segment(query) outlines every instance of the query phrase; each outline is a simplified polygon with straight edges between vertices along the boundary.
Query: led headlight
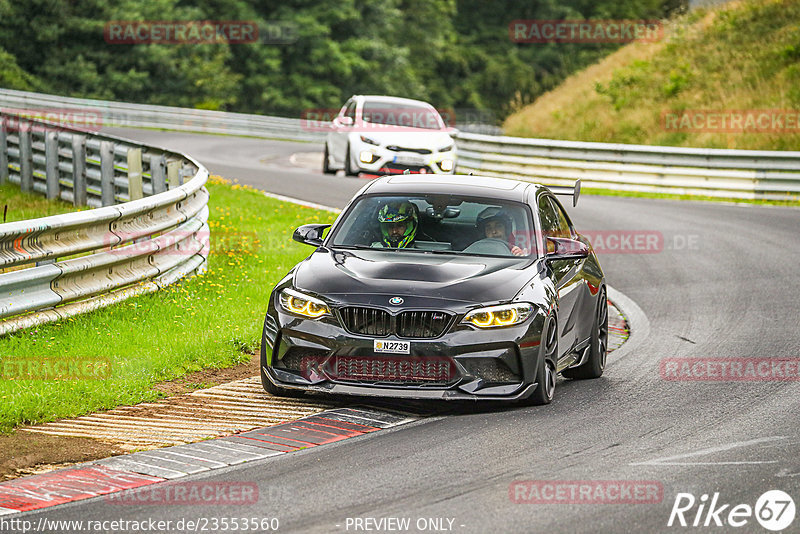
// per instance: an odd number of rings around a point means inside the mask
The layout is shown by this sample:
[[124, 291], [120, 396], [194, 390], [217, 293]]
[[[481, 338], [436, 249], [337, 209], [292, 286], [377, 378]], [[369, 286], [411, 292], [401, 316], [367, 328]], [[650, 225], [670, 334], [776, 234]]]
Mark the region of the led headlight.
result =
[[295, 314], [314, 319], [331, 314], [327, 304], [320, 300], [291, 289], [284, 289], [280, 294], [279, 299], [281, 307], [286, 311]]
[[530, 316], [533, 311], [533, 305], [526, 303], [516, 303], [510, 304], [486, 307], [473, 310], [466, 315], [462, 322], [468, 323], [480, 328], [496, 328], [512, 326], [522, 323]]
[[439, 152], [446, 152], [451, 151], [454, 147], [454, 145], [452, 144], [438, 149]]
[[445, 172], [450, 172], [453, 168], [453, 160], [447, 159], [443, 159], [439, 164], [440, 168]]
[[380, 143], [368, 137], [361, 135], [360, 138], [362, 142], [373, 145], [378, 146], [380, 145]]

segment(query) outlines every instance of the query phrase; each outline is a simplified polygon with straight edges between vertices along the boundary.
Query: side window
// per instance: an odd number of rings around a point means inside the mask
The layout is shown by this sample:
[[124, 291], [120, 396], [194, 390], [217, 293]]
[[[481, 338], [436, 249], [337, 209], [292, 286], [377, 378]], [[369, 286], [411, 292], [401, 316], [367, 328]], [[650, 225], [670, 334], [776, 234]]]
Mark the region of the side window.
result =
[[356, 103], [355, 101], [351, 101], [346, 108], [344, 116], [349, 117], [355, 121], [355, 117]]
[[546, 195], [539, 196], [538, 207], [539, 214], [541, 221], [543, 235], [542, 239], [545, 243], [545, 250], [551, 251], [552, 246], [546, 242], [546, 237], [567, 238], [572, 237], [567, 219], [561, 208]]
[[538, 210], [541, 221], [543, 237], [559, 237], [560, 223], [558, 214], [555, 208], [546, 195], [539, 196], [538, 206]]
[[558, 220], [558, 234], [554, 237], [572, 238], [572, 232], [569, 224], [568, 219], [562, 207], [556, 202], [552, 198], [548, 198], [549, 201], [553, 206], [557, 214]]

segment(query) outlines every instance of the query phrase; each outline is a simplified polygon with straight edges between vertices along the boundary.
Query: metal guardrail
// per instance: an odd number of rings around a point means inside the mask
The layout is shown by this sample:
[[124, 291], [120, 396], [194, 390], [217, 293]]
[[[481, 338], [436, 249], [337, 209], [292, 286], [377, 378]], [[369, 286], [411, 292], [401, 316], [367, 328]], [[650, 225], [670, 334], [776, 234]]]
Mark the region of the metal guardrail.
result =
[[110, 136], [87, 133], [46, 122], [19, 118], [0, 113], [0, 182], [16, 183], [21, 189], [72, 202], [76, 206], [88, 206], [97, 208], [68, 214], [0, 224], [0, 334], [85, 312], [137, 294], [157, 290], [191, 273], [204, 271], [209, 249], [207, 170], [190, 157]]
[[730, 198], [783, 200], [796, 201], [800, 199], [800, 152], [709, 149], [579, 142], [492, 136], [462, 133], [457, 136], [459, 154], [458, 172], [510, 178], [527, 181], [540, 181], [555, 185], [571, 185], [578, 178], [584, 187], [641, 192], [653, 192]]
[[284, 139], [303, 141], [321, 141], [325, 139], [326, 133], [303, 128], [301, 119], [276, 117], [164, 106], [148, 105], [66, 97], [5, 89], [0, 89], [0, 107], [16, 110], [42, 111], [47, 110], [82, 110], [96, 112], [100, 120], [97, 126], [106, 126], [140, 128], [159, 128], [172, 130]]
[[[140, 128], [159, 128], [182, 131], [318, 142], [324, 141], [327, 133], [317, 121], [304, 122], [300, 119], [195, 109], [74, 98], [4, 89], [0, 89], [0, 107], [37, 112], [48, 110], [83, 110], [98, 114], [98, 126], [106, 126]], [[500, 134], [500, 128], [489, 124], [458, 124], [459, 130], [485, 134]]]
[[[585, 187], [641, 192], [651, 192], [749, 199], [798, 200], [800, 196], [800, 152], [757, 151], [671, 147], [579, 142], [507, 137], [470, 133], [460, 125], [457, 143], [459, 152], [458, 171], [570, 186], [578, 178]], [[104, 125], [163, 128], [167, 129], [302, 140], [323, 141], [325, 132], [304, 131], [301, 120], [211, 111], [88, 100], [0, 89], [0, 107], [40, 110], [68, 108], [101, 111]]]

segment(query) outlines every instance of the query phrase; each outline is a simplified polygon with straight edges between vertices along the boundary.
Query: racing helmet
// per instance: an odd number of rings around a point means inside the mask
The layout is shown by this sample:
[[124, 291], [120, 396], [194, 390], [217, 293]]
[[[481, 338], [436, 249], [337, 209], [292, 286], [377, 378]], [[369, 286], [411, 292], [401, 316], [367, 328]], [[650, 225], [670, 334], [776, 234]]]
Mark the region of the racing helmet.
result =
[[487, 223], [491, 221], [499, 221], [504, 227], [507, 236], [511, 234], [513, 227], [512, 219], [504, 209], [499, 207], [490, 206], [479, 213], [476, 219], [476, 228], [480, 235], [485, 235], [485, 228]]
[[[381, 228], [382, 242], [385, 246], [395, 248], [405, 248], [411, 245], [415, 239], [418, 223], [418, 218], [415, 206], [410, 201], [404, 201], [400, 202], [391, 202], [382, 206], [378, 213], [378, 219]], [[390, 235], [389, 230], [390, 224], [398, 223], [405, 222], [406, 226], [403, 234], [396, 237]]]

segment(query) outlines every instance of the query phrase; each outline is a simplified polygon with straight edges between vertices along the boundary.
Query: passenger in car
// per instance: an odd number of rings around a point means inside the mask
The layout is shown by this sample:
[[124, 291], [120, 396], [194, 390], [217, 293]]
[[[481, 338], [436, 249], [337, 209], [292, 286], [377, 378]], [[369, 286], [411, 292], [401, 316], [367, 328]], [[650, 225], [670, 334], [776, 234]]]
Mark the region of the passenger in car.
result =
[[480, 238], [497, 239], [503, 241], [508, 244], [512, 254], [519, 256], [528, 255], [529, 251], [518, 246], [509, 240], [513, 226], [511, 218], [505, 211], [500, 208], [494, 207], [489, 207], [480, 212], [476, 221], [476, 225]]

